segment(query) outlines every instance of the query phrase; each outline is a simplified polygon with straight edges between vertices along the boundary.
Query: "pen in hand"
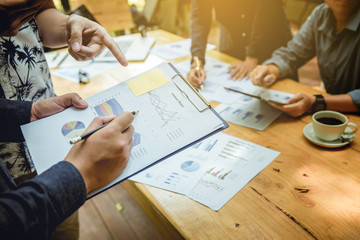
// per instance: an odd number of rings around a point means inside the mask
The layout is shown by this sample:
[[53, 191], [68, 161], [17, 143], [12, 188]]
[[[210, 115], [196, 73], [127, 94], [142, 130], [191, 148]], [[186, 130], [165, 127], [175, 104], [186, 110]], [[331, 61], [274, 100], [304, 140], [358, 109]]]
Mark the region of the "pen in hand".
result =
[[[74, 138], [69, 141], [71, 143], [69, 144], [74, 144], [82, 140], [85, 140], [86, 139], [94, 133], [99, 130], [103, 128], [109, 124], [110, 122], [107, 123], [90, 131], [86, 133], [81, 135], [81, 136]], [[136, 116], [139, 111], [133, 111], [131, 112], [133, 116]]]
[[[200, 61], [198, 57], [196, 56], [194, 56], [194, 60], [196, 65], [195, 69], [197, 73], [198, 77], [200, 74]], [[205, 89], [204, 88], [203, 84], [201, 84], [200, 87], [201, 90]]]

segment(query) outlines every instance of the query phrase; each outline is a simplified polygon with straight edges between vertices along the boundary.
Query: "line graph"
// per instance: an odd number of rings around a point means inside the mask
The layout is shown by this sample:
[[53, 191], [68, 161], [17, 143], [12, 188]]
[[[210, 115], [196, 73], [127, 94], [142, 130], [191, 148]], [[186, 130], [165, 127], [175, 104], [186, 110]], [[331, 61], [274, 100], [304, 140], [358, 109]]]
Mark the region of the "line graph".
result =
[[149, 92], [148, 94], [150, 101], [151, 105], [156, 109], [156, 111], [161, 118], [164, 124], [161, 126], [164, 126], [170, 122], [170, 121], [174, 121], [179, 120], [179, 117], [176, 116], [178, 112], [169, 110], [167, 109], [168, 105], [167, 103], [162, 101], [159, 95], [156, 94], [152, 92]]

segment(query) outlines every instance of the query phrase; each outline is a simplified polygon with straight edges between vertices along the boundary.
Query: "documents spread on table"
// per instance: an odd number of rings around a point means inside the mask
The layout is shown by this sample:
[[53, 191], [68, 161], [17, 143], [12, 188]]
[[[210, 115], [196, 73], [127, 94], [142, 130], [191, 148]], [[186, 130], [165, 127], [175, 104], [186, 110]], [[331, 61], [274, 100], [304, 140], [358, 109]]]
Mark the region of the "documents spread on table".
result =
[[[84, 61], [77, 61], [66, 51], [50, 52], [45, 54], [48, 63], [50, 68], [60, 68], [52, 72], [53, 75], [75, 82], [79, 82], [80, 75], [83, 74], [85, 78], [92, 78], [117, 66], [119, 66], [119, 64], [109, 49], [105, 48], [94, 60]], [[126, 36], [115, 37], [114, 40], [119, 46], [122, 52], [128, 61], [145, 61], [151, 49], [155, 42], [155, 37], [141, 37], [138, 35], [124, 35]]]
[[[230, 80], [230, 75], [227, 71], [229, 64], [215, 60], [209, 57], [206, 57], [206, 61], [205, 70], [208, 75], [204, 84], [204, 89], [198, 91], [208, 100], [223, 103], [216, 107], [216, 109], [225, 120], [236, 124], [252, 128], [259, 130], [263, 130], [273, 122], [282, 112], [274, 108], [268, 104], [258, 99], [254, 98], [238, 93], [224, 89], [226, 87], [256, 95], [260, 95], [264, 98], [268, 98], [282, 102], [283, 102], [292, 97], [294, 95], [289, 93], [268, 89], [266, 89], [253, 85], [250, 79], [246, 78], [239, 80]], [[184, 75], [190, 70], [190, 61], [185, 61], [175, 64], [176, 68]]]
[[76, 83], [80, 83], [80, 78], [83, 77], [87, 79], [94, 77], [100, 74], [110, 70], [115, 67], [120, 65], [119, 63], [111, 62], [96, 62], [92, 61], [92, 62], [88, 64], [83, 66], [75, 65], [72, 67], [61, 68], [52, 72], [52, 75], [60, 77]]
[[122, 112], [140, 110], [133, 123], [135, 128], [134, 143], [129, 162], [125, 170], [110, 184], [91, 193], [89, 197], [94, 195], [112, 186], [147, 167], [221, 130], [228, 127], [228, 125], [189, 83], [181, 77], [170, 63], [162, 63], [154, 69], [97, 94], [87, 99], [89, 107], [83, 110], [69, 108], [55, 115], [21, 126], [22, 131], [38, 174], [43, 172], [56, 163], [64, 159], [71, 147], [69, 140], [81, 135], [94, 118], [98, 116], [118, 115]]
[[[126, 35], [113, 38], [119, 46], [122, 52], [125, 56], [128, 61], [141, 61], [145, 60], [155, 42], [155, 37], [141, 37], [137, 35]], [[109, 49], [105, 48], [101, 54], [95, 58], [95, 61], [117, 61]]]
[[131, 180], [143, 183], [167, 190], [182, 194], [214, 210], [218, 210], [222, 207], [253, 178], [277, 157], [281, 153], [223, 133], [218, 133], [198, 143], [158, 164], [146, 169], [130, 178]]
[[[152, 48], [151, 53], [152, 54], [156, 55], [164, 59], [165, 60], [171, 60], [186, 56], [191, 55], [190, 49], [191, 47], [191, 38], [187, 39], [159, 46]], [[216, 46], [212, 44], [207, 44], [206, 46], [206, 50], [211, 50], [216, 48]]]

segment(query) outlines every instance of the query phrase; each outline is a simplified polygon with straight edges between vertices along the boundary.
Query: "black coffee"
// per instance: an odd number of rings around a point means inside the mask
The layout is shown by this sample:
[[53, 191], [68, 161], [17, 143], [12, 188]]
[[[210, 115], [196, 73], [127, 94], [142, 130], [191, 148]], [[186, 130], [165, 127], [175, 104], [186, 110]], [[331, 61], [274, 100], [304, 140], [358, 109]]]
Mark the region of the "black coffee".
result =
[[340, 120], [336, 118], [328, 117], [319, 117], [321, 118], [317, 118], [316, 120], [321, 123], [329, 125], [340, 125], [344, 123]]

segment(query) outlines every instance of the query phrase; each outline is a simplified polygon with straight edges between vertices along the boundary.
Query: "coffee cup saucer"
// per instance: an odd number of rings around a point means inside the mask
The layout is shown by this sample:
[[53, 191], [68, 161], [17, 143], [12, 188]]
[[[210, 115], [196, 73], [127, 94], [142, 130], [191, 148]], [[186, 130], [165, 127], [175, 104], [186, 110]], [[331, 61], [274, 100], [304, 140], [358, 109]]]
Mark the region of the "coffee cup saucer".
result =
[[[352, 142], [353, 140], [353, 138], [351, 138], [345, 141], [339, 138], [339, 139], [332, 141], [325, 141], [316, 137], [315, 133], [313, 129], [312, 123], [310, 123], [306, 125], [303, 130], [304, 136], [311, 142], [319, 146], [330, 148], [338, 148], [346, 145]], [[349, 130], [350, 132], [351, 130], [351, 129], [347, 127], [345, 131]]]

